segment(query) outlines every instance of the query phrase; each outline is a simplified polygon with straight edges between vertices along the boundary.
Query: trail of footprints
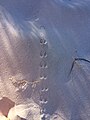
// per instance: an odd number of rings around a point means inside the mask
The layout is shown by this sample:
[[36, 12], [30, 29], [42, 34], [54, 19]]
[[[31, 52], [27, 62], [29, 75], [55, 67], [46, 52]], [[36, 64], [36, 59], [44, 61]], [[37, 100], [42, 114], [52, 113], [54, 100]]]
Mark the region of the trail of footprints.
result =
[[[43, 35], [43, 32], [40, 37], [40, 49], [41, 47], [40, 54], [40, 80], [42, 80], [42, 83], [40, 91], [40, 99], [41, 111], [40, 109], [41, 120], [47, 120], [47, 116], [45, 106], [48, 102], [47, 94], [49, 93], [47, 93], [49, 89], [48, 88], [46, 85], [47, 84], [43, 81], [47, 80], [47, 67], [48, 69], [47, 57], [48, 57], [46, 49], [47, 49], [48, 45], [47, 41]], [[41, 32], [43, 28], [44, 29], [46, 29], [42, 27]]]

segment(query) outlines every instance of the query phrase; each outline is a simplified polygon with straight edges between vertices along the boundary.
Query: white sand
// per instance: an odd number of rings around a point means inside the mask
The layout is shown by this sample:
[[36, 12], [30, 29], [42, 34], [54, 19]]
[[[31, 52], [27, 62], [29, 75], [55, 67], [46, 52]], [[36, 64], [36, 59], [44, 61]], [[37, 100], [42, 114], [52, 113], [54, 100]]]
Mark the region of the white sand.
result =
[[[14, 120], [24, 118], [28, 120], [41, 120], [41, 116], [44, 115], [48, 118], [45, 120], [89, 120], [90, 118], [90, 83], [90, 63], [83, 60], [81, 61], [76, 61], [72, 70], [71, 74], [69, 75], [72, 64], [74, 59], [79, 57], [85, 59], [90, 60], [90, 1], [88, 0], [29, 0], [23, 1], [19, 0], [0, 0], [0, 99], [0, 110], [3, 115], [7, 115], [10, 120]], [[44, 109], [44, 113], [40, 116], [40, 110]], [[46, 40], [43, 44], [43, 48], [41, 39]], [[2, 98], [6, 96], [6, 99]]]

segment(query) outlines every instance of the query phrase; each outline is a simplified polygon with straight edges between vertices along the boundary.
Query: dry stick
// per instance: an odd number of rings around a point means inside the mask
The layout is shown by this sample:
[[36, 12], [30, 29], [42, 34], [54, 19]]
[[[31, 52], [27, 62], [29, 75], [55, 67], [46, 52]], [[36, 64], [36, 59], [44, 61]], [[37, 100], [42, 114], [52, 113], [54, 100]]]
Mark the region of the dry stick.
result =
[[90, 63], [90, 61], [86, 59], [82, 58], [75, 58], [73, 62], [70, 70], [69, 75], [69, 77], [73, 69], [74, 65], [76, 61], [84, 61]]

